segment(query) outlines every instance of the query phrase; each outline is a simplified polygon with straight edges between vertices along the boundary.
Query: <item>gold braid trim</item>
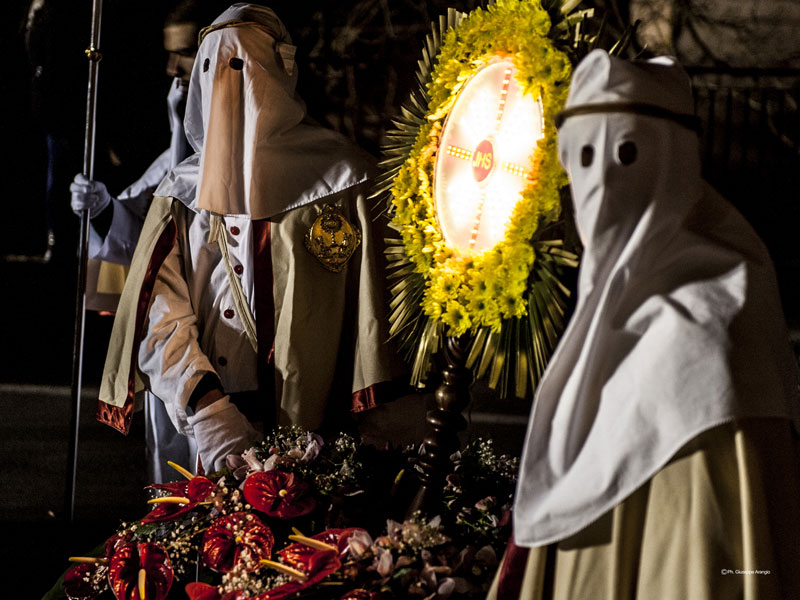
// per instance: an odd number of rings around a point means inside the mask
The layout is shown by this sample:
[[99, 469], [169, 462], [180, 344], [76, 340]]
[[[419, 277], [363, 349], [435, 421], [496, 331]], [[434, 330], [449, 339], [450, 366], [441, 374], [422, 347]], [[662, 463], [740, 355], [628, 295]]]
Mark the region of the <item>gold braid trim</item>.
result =
[[217, 243], [220, 249], [228, 277], [229, 284], [233, 293], [235, 305], [244, 327], [245, 333], [254, 351], [258, 351], [255, 319], [246, 297], [240, 280], [234, 273], [230, 261], [223, 218], [215, 213], [210, 213], [210, 229], [208, 243]]

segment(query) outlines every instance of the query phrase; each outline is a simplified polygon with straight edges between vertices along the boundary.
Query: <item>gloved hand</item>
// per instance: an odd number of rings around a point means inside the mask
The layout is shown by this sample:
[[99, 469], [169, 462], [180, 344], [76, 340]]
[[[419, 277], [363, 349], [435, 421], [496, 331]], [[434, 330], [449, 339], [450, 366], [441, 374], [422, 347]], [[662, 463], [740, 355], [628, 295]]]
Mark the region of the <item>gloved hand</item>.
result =
[[185, 113], [186, 103], [188, 92], [188, 85], [182, 81], [180, 77], [175, 77], [169, 91], [167, 100], [170, 124], [170, 129], [172, 133], [170, 144], [170, 168], [173, 168], [183, 161], [187, 156], [191, 154], [191, 148], [186, 138], [183, 121]]
[[167, 98], [167, 103], [171, 131], [176, 127], [182, 127], [188, 93], [188, 86], [182, 81], [180, 77], [175, 77], [170, 87]]
[[89, 218], [94, 218], [104, 210], [110, 203], [112, 199], [105, 186], [102, 182], [90, 180], [81, 173], [78, 173], [70, 186], [71, 196], [71, 208], [79, 216], [82, 210], [89, 210]]
[[203, 466], [208, 472], [222, 469], [226, 464], [226, 457], [230, 454], [239, 454], [260, 440], [261, 436], [226, 395], [206, 407], [199, 410], [193, 415], [188, 416], [189, 423], [192, 427], [200, 456]]

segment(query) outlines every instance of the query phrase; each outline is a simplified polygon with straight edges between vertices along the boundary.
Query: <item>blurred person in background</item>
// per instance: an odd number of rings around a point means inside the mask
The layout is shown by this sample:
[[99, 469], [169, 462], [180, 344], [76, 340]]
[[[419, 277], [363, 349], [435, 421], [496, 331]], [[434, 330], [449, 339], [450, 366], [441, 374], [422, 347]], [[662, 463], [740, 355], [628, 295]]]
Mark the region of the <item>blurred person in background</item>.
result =
[[[166, 98], [171, 136], [170, 146], [161, 153], [138, 179], [115, 197], [110, 194], [103, 182], [86, 178], [82, 173], [78, 173], [70, 186], [72, 210], [77, 214], [86, 209], [90, 217], [89, 272], [87, 286], [87, 306], [92, 309], [114, 312], [155, 188], [170, 170], [193, 152], [186, 139], [183, 122], [189, 80], [197, 50], [197, 37], [201, 28], [209, 23], [228, 3], [214, 0], [180, 0], [168, 14], [163, 27], [163, 43], [168, 55], [165, 73], [173, 79]], [[168, 466], [168, 460], [183, 465], [193, 466], [196, 460], [196, 448], [192, 439], [178, 434], [165, 412], [163, 402], [146, 391], [144, 397], [147, 476], [149, 481], [160, 483], [174, 479], [175, 471]]]
[[59, 195], [64, 193], [71, 174], [79, 167], [82, 154], [84, 123], [77, 117], [85, 113], [85, 88], [75, 85], [76, 81], [85, 82], [86, 59], [83, 53], [84, 38], [80, 35], [89, 24], [88, 11], [81, 11], [66, 3], [53, 0], [32, 0], [29, 5], [23, 28], [24, 44], [30, 71], [30, 93], [31, 115], [43, 134], [45, 149], [45, 179], [42, 210], [44, 217], [46, 244], [42, 261], [49, 262], [53, 254], [57, 238], [64, 247], [74, 248], [72, 232], [74, 226], [64, 203], [58, 201]]

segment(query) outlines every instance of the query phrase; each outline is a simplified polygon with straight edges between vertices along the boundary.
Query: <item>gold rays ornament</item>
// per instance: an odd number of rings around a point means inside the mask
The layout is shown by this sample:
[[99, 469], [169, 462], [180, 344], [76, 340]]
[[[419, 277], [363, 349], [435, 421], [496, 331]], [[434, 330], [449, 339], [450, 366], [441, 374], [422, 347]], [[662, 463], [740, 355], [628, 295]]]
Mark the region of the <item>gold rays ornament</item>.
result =
[[500, 0], [466, 14], [450, 10], [427, 37], [417, 75], [420, 87], [412, 92], [387, 136], [381, 175], [373, 196], [382, 199], [399, 238], [386, 240], [391, 298], [390, 330], [412, 367], [411, 384], [422, 388], [444, 336], [469, 338], [467, 366], [505, 397], [524, 397], [534, 388], [566, 324], [570, 287], [564, 283], [566, 270], [577, 268], [578, 256], [564, 248], [565, 223], [560, 203], [569, 182], [558, 161], [554, 116], [564, 106], [577, 47], [588, 43], [578, 27], [591, 11], [572, 12], [578, 1]]

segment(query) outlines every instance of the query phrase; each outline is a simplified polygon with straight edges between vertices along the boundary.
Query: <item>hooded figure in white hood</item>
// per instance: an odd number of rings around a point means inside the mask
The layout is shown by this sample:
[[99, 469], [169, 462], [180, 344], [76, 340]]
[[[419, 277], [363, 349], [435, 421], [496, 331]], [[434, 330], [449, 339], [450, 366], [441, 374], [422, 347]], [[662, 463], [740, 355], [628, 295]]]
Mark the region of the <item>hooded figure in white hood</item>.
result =
[[791, 353], [771, 261], [762, 243], [741, 216], [700, 179], [698, 129], [687, 75], [671, 58], [625, 62], [598, 50], [589, 54], [576, 69], [566, 107], [557, 119], [561, 162], [570, 176], [577, 228], [584, 246], [575, 312], [538, 387], [524, 447], [513, 515], [513, 537], [490, 596], [499, 598], [618, 599], [800, 598], [800, 544], [800, 465], [796, 433], [800, 430], [797, 366]]
[[367, 202], [373, 161], [340, 135], [310, 122], [295, 89], [297, 73], [290, 36], [273, 11], [260, 5], [234, 4], [200, 34], [201, 40], [190, 83], [185, 122], [186, 135], [196, 153], [172, 170], [158, 188], [142, 232], [114, 326], [101, 387], [98, 419], [124, 431], [128, 430], [135, 392], [144, 385], [162, 399], [177, 430], [195, 438], [206, 470], [223, 467], [227, 455], [245, 450], [260, 434], [257, 427], [294, 424], [310, 429], [345, 427], [350, 411], [366, 410], [376, 404], [377, 386], [398, 374], [388, 346], [382, 291], [384, 287], [373, 212]]

